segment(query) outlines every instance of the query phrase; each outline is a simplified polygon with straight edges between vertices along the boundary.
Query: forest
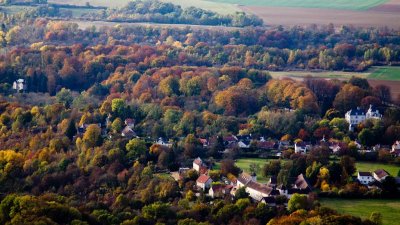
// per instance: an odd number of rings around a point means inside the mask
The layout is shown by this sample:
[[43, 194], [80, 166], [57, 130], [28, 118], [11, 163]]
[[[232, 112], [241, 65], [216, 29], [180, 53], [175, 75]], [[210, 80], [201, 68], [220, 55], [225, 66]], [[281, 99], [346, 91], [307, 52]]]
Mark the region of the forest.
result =
[[[388, 29], [323, 26], [301, 27], [252, 27], [227, 29], [136, 26], [90, 27], [83, 29], [76, 23], [43, 18], [45, 14], [58, 13], [40, 8], [32, 11], [0, 15], [0, 216], [0, 224], [69, 224], [73, 225], [100, 224], [168, 224], [190, 225], [223, 224], [330, 224], [352, 224], [381, 225], [383, 215], [374, 212], [368, 219], [341, 214], [320, 204], [319, 197], [396, 199], [400, 196], [393, 173], [382, 183], [379, 189], [369, 189], [353, 180], [356, 160], [378, 161], [392, 165], [400, 165], [400, 157], [394, 157], [388, 148], [381, 148], [371, 154], [360, 152], [357, 145], [371, 148], [377, 145], [390, 146], [400, 139], [400, 96], [394, 96], [387, 85], [371, 85], [365, 78], [351, 77], [346, 80], [307, 77], [303, 79], [273, 78], [268, 71], [304, 70], [311, 71], [363, 71], [375, 65], [398, 65], [400, 61], [400, 32]], [[276, 207], [253, 201], [242, 187], [234, 195], [212, 200], [206, 193], [195, 188], [199, 173], [191, 169], [177, 182], [168, 173], [192, 165], [193, 160], [200, 156], [211, 165], [209, 175], [215, 180], [236, 180], [242, 172], [235, 164], [235, 160], [244, 155], [262, 155], [270, 150], [260, 148], [260, 138], [291, 143], [327, 141], [341, 143], [333, 161], [327, 146], [314, 147], [307, 155], [296, 153], [292, 147], [282, 150], [282, 156], [261, 166], [264, 178], [277, 177], [279, 184], [288, 185], [290, 178], [304, 174], [316, 191], [306, 195], [293, 195], [290, 199], [278, 198]], [[183, 9], [167, 3], [136, 1], [121, 9], [107, 10], [102, 16], [117, 21], [159, 21], [173, 23], [228, 24], [241, 27], [257, 23], [255, 18], [224, 17], [194, 8]], [[366, 111], [373, 104], [383, 115], [381, 120], [366, 120], [351, 130], [344, 116], [347, 111], [359, 107]], [[244, 136], [249, 135], [253, 138], [248, 149], [233, 148], [228, 154], [224, 153], [228, 146], [223, 139], [231, 135]], [[15, 90], [12, 84], [20, 79], [26, 83], [22, 90]], [[168, 141], [169, 145], [157, 144], [160, 138]], [[208, 140], [206, 147], [201, 140]], [[203, 19], [194, 21], [199, 16]]]

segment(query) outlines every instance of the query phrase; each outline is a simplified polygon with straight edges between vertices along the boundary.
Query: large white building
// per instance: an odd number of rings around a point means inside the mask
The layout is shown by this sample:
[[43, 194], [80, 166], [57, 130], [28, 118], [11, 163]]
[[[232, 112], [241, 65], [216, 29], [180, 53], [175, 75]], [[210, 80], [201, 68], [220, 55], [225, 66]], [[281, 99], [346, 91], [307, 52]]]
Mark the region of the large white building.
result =
[[366, 185], [367, 185], [375, 181], [374, 177], [373, 177], [372, 173], [368, 172], [358, 172], [357, 178], [360, 183]]
[[378, 110], [374, 107], [371, 104], [367, 112], [363, 111], [360, 107], [358, 107], [355, 109], [350, 110], [345, 114], [345, 118], [346, 120], [349, 124], [349, 130], [352, 131], [354, 130], [354, 126], [355, 127], [360, 123], [361, 123], [367, 119], [379, 119], [379, 121], [382, 117], [382, 114], [380, 114], [379, 110]]

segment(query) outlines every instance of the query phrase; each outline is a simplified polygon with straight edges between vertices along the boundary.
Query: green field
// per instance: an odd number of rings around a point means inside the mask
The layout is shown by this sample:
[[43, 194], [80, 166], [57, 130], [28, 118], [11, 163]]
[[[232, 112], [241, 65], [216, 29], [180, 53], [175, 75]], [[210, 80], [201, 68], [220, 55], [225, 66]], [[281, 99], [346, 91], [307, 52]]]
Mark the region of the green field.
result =
[[214, 2], [224, 3], [228, 3], [240, 5], [253, 6], [263, 6], [286, 7], [290, 7], [313, 8], [323, 8], [333, 9], [356, 10], [366, 10], [373, 7], [380, 5], [388, 1], [386, 0], [249, 0], [245, 1], [241, 0], [210, 0]]
[[374, 80], [393, 81], [400, 81], [400, 67], [386, 66], [378, 66], [376, 67], [371, 67], [368, 71], [364, 72], [353, 72], [331, 71], [316, 72], [300, 71], [271, 71], [269, 72], [273, 78], [285, 77], [302, 78], [308, 76], [322, 78], [346, 79], [350, 79], [353, 76]]
[[309, 76], [317, 78], [324, 78], [337, 79], [344, 80], [349, 79], [353, 76], [364, 78], [368, 78], [368, 76], [372, 73], [368, 72], [361, 72], [363, 73], [356, 72], [352, 72], [332, 71], [317, 72], [299, 71], [269, 71], [270, 74], [273, 78], [288, 77], [296, 78], [301, 79], [305, 77]]
[[[241, 169], [246, 172], [249, 172], [250, 170], [250, 164], [254, 163], [260, 166], [260, 170], [256, 172], [257, 177], [257, 181], [261, 182], [262, 183], [266, 183], [269, 179], [263, 176], [262, 173], [262, 169], [264, 165], [265, 164], [272, 159], [249, 158], [244, 158], [240, 159], [237, 159], [235, 162], [236, 166], [237, 166]], [[216, 163], [214, 169], [220, 169], [220, 163]]]
[[400, 67], [393, 67], [387, 66], [385, 67], [378, 67], [374, 69], [368, 77], [369, 79], [386, 80], [400, 80]]
[[372, 172], [377, 169], [383, 169], [387, 171], [391, 175], [395, 177], [396, 177], [400, 169], [400, 166], [385, 164], [379, 163], [361, 162], [356, 162], [356, 166], [358, 171], [368, 172]]
[[[165, 2], [169, 2], [177, 5], [181, 5], [183, 8], [192, 6], [200, 8], [217, 12], [223, 14], [231, 14], [242, 10], [235, 5], [234, 4], [217, 2], [210, 1], [194, 0], [159, 0]], [[90, 4], [94, 6], [103, 6], [113, 8], [117, 8], [125, 6], [129, 2], [133, 0], [112, 0], [114, 1], [106, 0], [88, 0], [84, 1], [78, 0], [48, 0], [48, 2], [53, 3], [65, 4], [78, 5], [85, 5], [87, 1]]]
[[361, 200], [332, 199], [325, 199], [320, 199], [322, 205], [336, 210], [341, 213], [349, 214], [351, 215], [358, 216], [364, 219], [369, 218], [372, 212], [378, 212], [382, 214], [383, 218], [383, 225], [395, 225], [399, 224], [400, 218], [400, 200], [379, 200], [375, 199]]

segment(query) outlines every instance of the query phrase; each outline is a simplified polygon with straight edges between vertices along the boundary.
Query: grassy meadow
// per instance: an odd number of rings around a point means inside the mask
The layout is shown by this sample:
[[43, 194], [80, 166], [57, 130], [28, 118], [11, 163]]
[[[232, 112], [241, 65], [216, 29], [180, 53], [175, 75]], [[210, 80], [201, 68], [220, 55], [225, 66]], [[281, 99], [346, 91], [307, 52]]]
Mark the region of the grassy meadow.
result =
[[400, 201], [396, 199], [392, 200], [370, 199], [357, 200], [351, 199], [350, 200], [344, 199], [333, 199], [323, 198], [325, 199], [320, 199], [321, 205], [332, 208], [341, 213], [348, 214], [361, 217], [361, 218], [365, 219], [369, 218], [372, 212], [378, 212], [382, 214], [383, 220], [383, 225], [395, 225], [399, 224], [400, 218]]
[[214, 2], [224, 3], [228, 3], [240, 5], [253, 6], [262, 6], [285, 7], [290, 7], [313, 8], [322, 8], [332, 9], [355, 10], [366, 10], [373, 7], [380, 5], [387, 2], [387, 0], [249, 0], [245, 1], [239, 0], [210, 0]]
[[394, 81], [399, 80], [400, 82], [400, 67], [394, 67], [387, 66], [383, 67], [378, 67], [373, 70], [368, 77], [369, 79], [384, 80], [389, 80]]
[[[253, 158], [240, 158], [242, 159], [237, 159], [235, 162], [236, 166], [237, 166], [244, 171], [249, 173], [250, 171], [250, 165], [253, 163], [257, 164], [259, 166], [259, 170], [256, 173], [257, 177], [257, 181], [262, 182], [260, 183], [265, 183], [270, 179], [263, 176], [262, 171], [263, 166], [273, 159], [269, 159]], [[220, 164], [219, 162], [215, 165], [214, 169], [220, 169]], [[286, 160], [281, 160], [282, 162]]]

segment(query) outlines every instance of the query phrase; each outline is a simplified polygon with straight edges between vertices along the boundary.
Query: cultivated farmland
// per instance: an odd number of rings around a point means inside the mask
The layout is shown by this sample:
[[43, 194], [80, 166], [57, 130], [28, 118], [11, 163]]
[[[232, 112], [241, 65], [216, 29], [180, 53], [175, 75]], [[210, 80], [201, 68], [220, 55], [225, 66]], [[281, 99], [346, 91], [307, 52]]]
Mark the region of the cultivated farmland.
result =
[[260, 6], [283, 7], [290, 7], [313, 8], [322, 8], [335, 9], [356, 10], [365, 10], [382, 4], [387, 2], [387, 0], [249, 0], [245, 1], [239, 0], [211, 0], [214, 2], [228, 3], [249, 6]]
[[[159, 0], [165, 2], [169, 2], [174, 4], [179, 5], [184, 8], [192, 6], [200, 8], [217, 12], [223, 14], [232, 14], [239, 11], [243, 11], [239, 7], [233, 4], [227, 3], [222, 3], [209, 1], [193, 0]], [[67, 4], [74, 5], [85, 5], [87, 1], [91, 6], [103, 6], [113, 8], [123, 7], [133, 0], [116, 0], [112, 1], [102, 0], [88, 0], [84, 1], [76, 0], [48, 0], [49, 3]]]

